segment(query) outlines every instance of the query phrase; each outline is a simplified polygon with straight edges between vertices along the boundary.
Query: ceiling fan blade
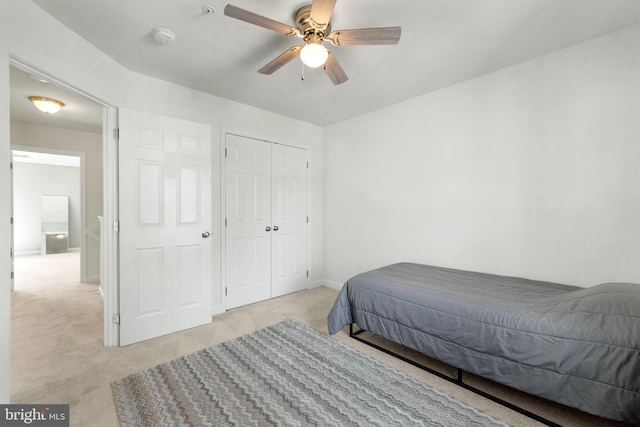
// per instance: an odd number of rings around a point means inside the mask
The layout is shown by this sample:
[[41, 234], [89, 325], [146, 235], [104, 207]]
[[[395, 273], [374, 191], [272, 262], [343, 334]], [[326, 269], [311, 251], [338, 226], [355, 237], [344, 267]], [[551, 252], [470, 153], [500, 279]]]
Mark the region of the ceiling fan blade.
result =
[[282, 54], [267, 64], [258, 71], [260, 73], [269, 75], [276, 71], [283, 66], [299, 55], [302, 48], [302, 46], [294, 46], [286, 51]]
[[398, 44], [401, 34], [401, 27], [397, 26], [393, 27], [367, 28], [362, 29], [338, 30], [331, 32], [326, 39], [335, 46], [362, 45], [391, 45]]
[[333, 83], [334, 85], [338, 85], [347, 81], [348, 77], [339, 63], [331, 51], [328, 50], [329, 55], [324, 65], [324, 69], [326, 73]]
[[310, 19], [321, 26], [325, 26], [329, 24], [330, 18], [336, 4], [336, 0], [313, 0], [310, 13]]
[[288, 25], [254, 13], [229, 4], [227, 4], [224, 10], [224, 15], [277, 32], [290, 36], [295, 36], [299, 35], [299, 30], [296, 28]]

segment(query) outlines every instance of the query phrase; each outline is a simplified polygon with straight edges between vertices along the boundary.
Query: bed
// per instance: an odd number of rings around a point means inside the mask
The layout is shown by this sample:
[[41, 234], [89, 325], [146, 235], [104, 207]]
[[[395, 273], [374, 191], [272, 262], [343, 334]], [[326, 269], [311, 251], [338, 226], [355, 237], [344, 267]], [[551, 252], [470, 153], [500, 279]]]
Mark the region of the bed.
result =
[[629, 283], [607, 283], [587, 288], [409, 263], [398, 263], [357, 275], [346, 282], [328, 316], [328, 333], [333, 334], [354, 323], [360, 328], [464, 370], [529, 393], [606, 418], [640, 424], [640, 285]]

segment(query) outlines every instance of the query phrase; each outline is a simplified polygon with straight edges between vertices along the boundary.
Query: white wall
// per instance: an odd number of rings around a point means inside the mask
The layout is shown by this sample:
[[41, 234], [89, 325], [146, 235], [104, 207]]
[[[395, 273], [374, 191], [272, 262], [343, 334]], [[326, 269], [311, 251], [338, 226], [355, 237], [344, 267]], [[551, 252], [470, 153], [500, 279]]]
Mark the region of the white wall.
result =
[[587, 286], [609, 281], [640, 282], [640, 119], [640, 25], [325, 128], [324, 219], [324, 277], [337, 286], [356, 273], [399, 261], [408, 261]]
[[14, 121], [11, 121], [10, 126], [11, 144], [21, 146], [49, 149], [65, 150], [85, 154], [86, 184], [86, 211], [85, 226], [94, 233], [100, 234], [100, 225], [97, 217], [102, 214], [102, 134], [33, 124]]
[[69, 248], [80, 248], [81, 237], [80, 169], [76, 167], [18, 162], [14, 162], [13, 175], [14, 201], [14, 249], [17, 256], [23, 253], [40, 253], [41, 247], [41, 231], [42, 195], [64, 195], [69, 196]]
[[[214, 165], [220, 165], [220, 133], [223, 129], [246, 132], [271, 141], [306, 145], [310, 151], [311, 173], [311, 278], [315, 281], [321, 278], [322, 236], [321, 230], [322, 218], [322, 129], [316, 126], [148, 77], [129, 71], [101, 52], [30, 2], [22, 0], [3, 0], [0, 4], [0, 200], [8, 200], [9, 190], [7, 167], [9, 146], [8, 85], [8, 54], [115, 107], [125, 107], [212, 124], [214, 131]], [[0, 314], [0, 403], [9, 401], [9, 314], [9, 259], [5, 256], [0, 258], [0, 303], [3, 309]], [[220, 258], [221, 239], [219, 231], [212, 230], [214, 249], [214, 306], [221, 307]], [[220, 178], [216, 176], [214, 182], [214, 223], [220, 221]], [[9, 229], [5, 221], [0, 221], [0, 241], [8, 242]], [[0, 202], [0, 217], [8, 218], [8, 204]]]
[[[85, 206], [85, 230], [79, 229], [70, 236], [70, 247], [80, 247], [80, 238], [85, 238], [84, 278], [87, 282], [98, 281], [100, 273], [100, 248], [99, 244], [100, 228], [98, 217], [103, 215], [102, 134], [12, 121], [10, 133], [12, 146], [41, 148], [45, 151], [54, 150], [63, 150], [76, 153], [83, 153], [85, 165], [85, 186], [84, 190]], [[18, 241], [16, 241], [16, 251], [22, 251]], [[19, 215], [16, 219], [16, 226], [21, 222]], [[79, 218], [79, 228], [82, 222]], [[77, 204], [78, 210], [81, 204]]]
[[[6, 404], [10, 402], [10, 358], [11, 352], [10, 341], [11, 335], [10, 330], [11, 308], [11, 283], [8, 279], [11, 271], [11, 258], [5, 255], [0, 257], [0, 404]], [[0, 200], [8, 200], [10, 196], [10, 176], [7, 170], [2, 169], [2, 165], [7, 165], [11, 160], [9, 145], [9, 102], [5, 102], [9, 97], [9, 70], [8, 51], [4, 41], [0, 37], [0, 101], [0, 148], [0, 190]], [[11, 237], [9, 221], [0, 221], [0, 242], [10, 242]], [[0, 203], [0, 218], [8, 218], [10, 214], [10, 203]]]

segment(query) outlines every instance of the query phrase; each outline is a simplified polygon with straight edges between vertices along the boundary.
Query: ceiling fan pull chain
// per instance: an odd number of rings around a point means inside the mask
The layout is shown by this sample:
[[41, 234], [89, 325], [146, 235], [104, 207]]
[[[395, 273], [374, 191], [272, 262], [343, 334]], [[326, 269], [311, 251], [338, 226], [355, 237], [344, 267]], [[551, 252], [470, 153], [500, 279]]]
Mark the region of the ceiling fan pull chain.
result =
[[305, 80], [304, 73], [304, 64], [301, 60], [301, 80], [303, 81]]

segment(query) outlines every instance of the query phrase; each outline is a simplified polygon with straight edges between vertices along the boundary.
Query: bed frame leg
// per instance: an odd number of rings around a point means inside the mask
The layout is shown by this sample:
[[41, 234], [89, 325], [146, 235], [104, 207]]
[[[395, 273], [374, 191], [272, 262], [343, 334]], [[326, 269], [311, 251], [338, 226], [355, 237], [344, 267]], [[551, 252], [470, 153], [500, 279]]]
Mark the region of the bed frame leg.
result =
[[561, 427], [560, 425], [547, 419], [506, 401], [465, 383], [462, 380], [463, 369], [457, 368], [457, 377], [455, 378], [437, 371], [431, 368], [414, 361], [406, 357], [384, 348], [358, 336], [366, 330], [360, 328], [354, 332], [354, 323], [349, 324], [349, 333], [350, 337], [410, 364], [448, 381], [458, 385], [479, 395], [495, 402], [548, 426], [555, 427]]
[[[354, 327], [355, 323], [351, 323], [349, 326], [349, 335], [352, 339], [353, 338], [357, 339], [356, 336], [364, 332], [365, 332], [365, 330], [360, 328], [356, 331], [354, 333]], [[366, 342], [360, 339], [359, 339], [360, 341], [364, 342]]]

